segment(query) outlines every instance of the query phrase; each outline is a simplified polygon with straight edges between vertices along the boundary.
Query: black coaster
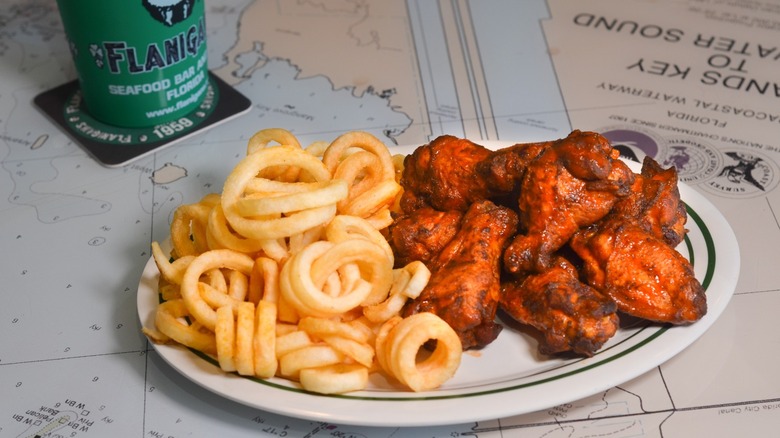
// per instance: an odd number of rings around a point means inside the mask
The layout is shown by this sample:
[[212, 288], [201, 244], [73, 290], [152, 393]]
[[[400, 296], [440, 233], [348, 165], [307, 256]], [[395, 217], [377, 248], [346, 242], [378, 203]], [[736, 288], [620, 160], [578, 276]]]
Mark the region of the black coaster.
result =
[[100, 163], [108, 167], [122, 166], [162, 148], [173, 144], [247, 112], [251, 107], [251, 101], [215, 75], [209, 72], [209, 83], [203, 103], [190, 113], [174, 121], [145, 128], [123, 128], [106, 124], [95, 119], [88, 114], [83, 107], [80, 88], [77, 80], [62, 85], [38, 95], [34, 98], [34, 104]]

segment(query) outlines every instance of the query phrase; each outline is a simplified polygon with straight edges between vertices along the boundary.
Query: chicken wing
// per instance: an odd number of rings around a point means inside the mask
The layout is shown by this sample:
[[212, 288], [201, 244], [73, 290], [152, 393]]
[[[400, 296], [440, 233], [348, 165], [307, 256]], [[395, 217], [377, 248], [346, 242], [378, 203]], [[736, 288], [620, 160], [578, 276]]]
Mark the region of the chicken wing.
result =
[[426, 206], [418, 209], [408, 214], [396, 218], [387, 231], [389, 244], [393, 250], [397, 267], [404, 266], [413, 261], [421, 261], [427, 265], [446, 246], [459, 230], [461, 221], [464, 213], [459, 211], [442, 212]]
[[480, 178], [475, 178], [475, 165], [493, 154], [490, 150], [465, 139], [445, 135], [436, 138], [428, 144], [419, 147], [404, 159], [404, 168], [400, 181], [404, 189], [400, 204], [402, 210], [408, 213], [424, 206], [429, 206], [440, 211], [466, 211], [472, 202], [489, 198], [489, 190], [484, 180]]
[[637, 175], [628, 196], [618, 200], [610, 214], [636, 218], [643, 227], [655, 236], [663, 240], [672, 247], [677, 246], [683, 239], [686, 232], [685, 226], [687, 215], [684, 203], [680, 200], [677, 172], [674, 166], [664, 170], [652, 157], [646, 156], [643, 162], [641, 173]]
[[502, 326], [494, 321], [499, 299], [500, 277], [500, 256], [508, 240], [516, 232], [517, 216], [513, 211], [486, 200], [472, 203], [462, 218], [460, 229], [444, 248], [427, 264], [432, 273], [428, 285], [416, 299], [407, 304], [403, 312], [404, 316], [422, 312], [435, 313], [448, 323], [459, 335], [464, 349], [481, 348], [493, 341], [499, 333]]
[[556, 143], [552, 141], [533, 143], [521, 143], [494, 151], [490, 156], [475, 165], [475, 177], [483, 180], [492, 193], [499, 195], [517, 193], [530, 163]]
[[619, 323], [615, 302], [580, 281], [575, 267], [562, 257], [557, 257], [552, 266], [539, 273], [529, 275], [521, 280], [513, 280], [502, 283], [501, 289], [500, 308], [517, 321], [538, 329], [542, 337], [538, 347], [541, 354], [554, 354], [569, 351], [591, 357], [608, 340], [616, 333]]
[[634, 173], [618, 158], [617, 151], [613, 150], [607, 139], [597, 133], [574, 131], [567, 138], [557, 141], [529, 163], [521, 182], [518, 203], [520, 223], [520, 232], [514, 239], [504, 254], [504, 265], [509, 272], [515, 274], [531, 271], [541, 271], [550, 266], [553, 254], [564, 245], [579, 228], [592, 224], [607, 215], [619, 197], [627, 195], [634, 180]]
[[583, 269], [585, 281], [615, 301], [620, 311], [630, 315], [653, 321], [680, 324], [694, 322], [706, 314], [707, 306], [705, 291], [695, 276], [692, 265], [678, 252], [661, 239], [655, 236], [636, 220], [629, 217], [614, 215], [577, 233], [570, 242], [570, 246], [584, 261]]

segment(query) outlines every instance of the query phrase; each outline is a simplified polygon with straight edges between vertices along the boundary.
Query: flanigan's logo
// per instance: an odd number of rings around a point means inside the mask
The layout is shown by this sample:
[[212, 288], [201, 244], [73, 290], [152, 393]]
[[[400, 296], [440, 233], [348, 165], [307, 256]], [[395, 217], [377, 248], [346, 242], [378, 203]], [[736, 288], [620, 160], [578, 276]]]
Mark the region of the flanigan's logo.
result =
[[200, 49], [206, 42], [205, 20], [201, 18], [198, 23], [194, 24], [186, 31], [158, 43], [154, 43], [142, 48], [131, 47], [124, 41], [106, 41], [101, 44], [90, 44], [90, 52], [97, 67], [103, 69], [106, 65], [109, 72], [113, 74], [122, 73], [122, 67], [126, 68], [127, 73], [135, 74], [144, 73], [168, 67], [184, 61], [189, 57], [197, 56]]
[[191, 15], [194, 4], [196, 0], [143, 0], [142, 3], [144, 7], [154, 19], [169, 27], [185, 20]]

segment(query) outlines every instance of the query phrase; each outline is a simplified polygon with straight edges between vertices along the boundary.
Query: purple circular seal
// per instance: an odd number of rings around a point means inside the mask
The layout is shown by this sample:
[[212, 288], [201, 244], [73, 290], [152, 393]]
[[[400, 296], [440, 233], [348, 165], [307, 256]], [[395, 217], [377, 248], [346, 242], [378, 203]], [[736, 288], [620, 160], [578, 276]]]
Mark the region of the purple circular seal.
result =
[[608, 139], [614, 148], [618, 149], [624, 158], [631, 159], [641, 163], [645, 155], [655, 158], [658, 154], [663, 142], [658, 136], [636, 127], [624, 126], [617, 126], [604, 128], [600, 132], [604, 137]]

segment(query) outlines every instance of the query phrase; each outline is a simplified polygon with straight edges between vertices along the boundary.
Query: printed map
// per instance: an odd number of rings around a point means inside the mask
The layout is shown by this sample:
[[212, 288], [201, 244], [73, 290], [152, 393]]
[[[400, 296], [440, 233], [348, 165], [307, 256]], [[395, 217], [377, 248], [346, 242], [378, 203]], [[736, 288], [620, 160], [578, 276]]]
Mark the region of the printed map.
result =
[[[572, 13], [564, 2], [491, 0], [492, 7], [478, 7], [474, 1], [297, 0], [207, 0], [209, 69], [253, 101], [251, 112], [119, 169], [108, 169], [97, 163], [30, 104], [37, 94], [76, 78], [54, 0], [7, 0], [0, 4], [0, 232], [2, 286], [0, 296], [0, 437], [204, 436], [293, 436], [400, 437], [398, 429], [348, 426], [304, 421], [259, 411], [211, 394], [174, 371], [156, 354], [140, 331], [136, 306], [137, 283], [150, 254], [150, 241], [165, 240], [174, 208], [220, 190], [228, 172], [245, 153], [247, 139], [260, 128], [287, 127], [304, 143], [331, 139], [349, 130], [368, 130], [389, 145], [420, 145], [444, 133], [481, 141], [537, 141], [564, 137], [575, 125], [595, 129], [628, 124], [632, 110], [605, 110], [607, 104], [587, 99], [561, 82], [572, 80], [555, 69], [569, 43], [552, 16]], [[690, 432], [687, 421], [692, 418], [715, 429], [727, 418], [730, 427], [771, 425], [780, 409], [776, 386], [749, 381], [737, 398], [695, 386], [717, 371], [707, 367], [692, 381], [689, 373], [702, 365], [676, 358], [662, 368], [600, 394], [533, 414], [485, 422], [404, 430], [403, 436], [438, 437], [469, 436], [490, 437], [628, 437]], [[768, 325], [777, 303], [777, 276], [751, 282], [742, 279], [738, 291], [774, 290], [775, 294], [753, 294], [735, 302], [735, 311], [724, 315], [719, 335], [734, 336], [736, 312], [759, 300], [767, 315], [753, 320], [750, 330], [777, 331]], [[757, 225], [774, 230], [761, 245], [777, 248], [780, 242], [773, 202], [755, 195], [751, 204], [758, 212]], [[729, 362], [731, 374], [777, 375], [769, 359], [755, 358], [753, 364]], [[705, 185], [715, 180], [714, 169], [703, 179], [690, 178], [704, 192], [711, 194], [731, 216], [738, 214], [733, 197], [721, 198]], [[752, 149], [766, 161], [767, 188], [774, 188], [779, 177], [776, 151]], [[692, 354], [722, 356], [713, 338], [694, 345]], [[700, 8], [718, 10], [719, 2], [702, 0], [689, 2]], [[729, 157], [721, 153], [717, 166], [725, 166]], [[697, 148], [704, 156], [715, 146]], [[612, 109], [625, 102], [616, 96]], [[745, 233], [739, 238], [761, 240]]]

